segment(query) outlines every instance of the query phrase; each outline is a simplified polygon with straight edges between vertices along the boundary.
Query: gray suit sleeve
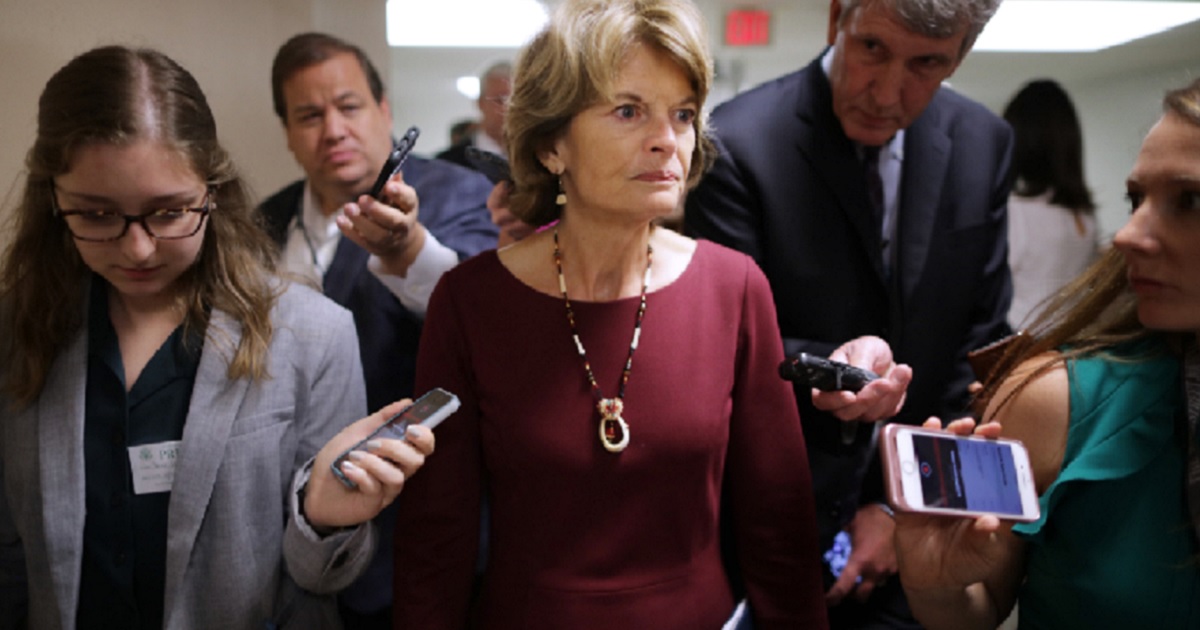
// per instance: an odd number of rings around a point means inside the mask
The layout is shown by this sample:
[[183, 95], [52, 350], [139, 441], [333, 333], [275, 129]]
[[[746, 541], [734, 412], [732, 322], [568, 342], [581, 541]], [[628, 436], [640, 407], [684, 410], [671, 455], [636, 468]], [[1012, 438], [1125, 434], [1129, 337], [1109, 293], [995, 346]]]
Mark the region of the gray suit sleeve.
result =
[[288, 503], [288, 520], [284, 535], [284, 558], [288, 572], [301, 588], [316, 593], [331, 593], [346, 587], [364, 571], [374, 550], [373, 531], [369, 523], [325, 537], [318, 536], [299, 514], [297, 493], [307, 482], [313, 457], [342, 428], [367, 415], [365, 388], [355, 327], [351, 314], [320, 295], [313, 294], [312, 302], [287, 305], [295, 318], [313, 317], [318, 321], [297, 325], [298, 329], [310, 331], [306, 336], [312, 349], [300, 359], [308, 364], [299, 368], [300, 373], [306, 375], [309, 395], [305, 400], [301, 423], [297, 428], [299, 441]]
[[309, 479], [312, 464], [311, 460], [295, 474], [289, 499], [289, 520], [284, 539], [284, 555], [289, 572], [300, 586], [315, 593], [333, 593], [346, 587], [356, 579], [365, 568], [374, 554], [375, 544], [374, 526], [370, 521], [323, 537], [316, 533], [299, 512], [301, 498], [300, 492]]

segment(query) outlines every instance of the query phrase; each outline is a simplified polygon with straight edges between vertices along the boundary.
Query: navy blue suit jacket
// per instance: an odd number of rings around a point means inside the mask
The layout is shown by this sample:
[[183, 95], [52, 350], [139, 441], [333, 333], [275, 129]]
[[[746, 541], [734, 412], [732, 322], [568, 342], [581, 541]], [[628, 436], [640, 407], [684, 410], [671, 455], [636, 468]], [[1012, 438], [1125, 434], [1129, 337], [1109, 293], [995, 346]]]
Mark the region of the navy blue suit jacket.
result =
[[[372, 412], [398, 399], [413, 396], [417, 350], [423, 320], [407, 310], [395, 296], [367, 268], [369, 253], [347, 238], [342, 238], [322, 284], [325, 294], [352, 312], [358, 335], [368, 407]], [[441, 160], [428, 160], [411, 155], [402, 169], [404, 180], [416, 190], [419, 198], [419, 220], [440, 242], [458, 253], [460, 261], [497, 245], [498, 229], [491, 221], [485, 202], [493, 186], [482, 174]], [[343, 597], [346, 603], [360, 612], [371, 612], [378, 602], [391, 602], [392, 532], [395, 516], [391, 507], [377, 518], [381, 534], [375, 561]], [[288, 185], [260, 205], [269, 233], [282, 249], [287, 237], [287, 227], [300, 210], [305, 182], [301, 180]]]
[[[1006, 214], [1012, 135], [1008, 125], [981, 106], [944, 87], [906, 132], [899, 208], [896, 261], [891, 277], [884, 274], [879, 226], [872, 217], [862, 165], [833, 111], [831, 89], [818, 58], [805, 68], [744, 93], [716, 109], [712, 118], [720, 152], [716, 165], [689, 196], [685, 215], [688, 232], [748, 253], [760, 264], [771, 284], [787, 354], [803, 351], [825, 357], [842, 343], [861, 335], [876, 335], [889, 341], [897, 361], [912, 365], [915, 374], [898, 421], [917, 423], [932, 415], [955, 418], [967, 412], [967, 386], [973, 379], [965, 353], [1007, 333], [1005, 314], [1011, 300], [1011, 280], [1007, 264]], [[823, 549], [855, 513], [865, 481], [872, 499], [882, 491], [870, 430], [861, 426], [852, 445], [843, 444], [840, 421], [812, 407], [810, 389], [798, 386], [796, 393], [809, 449]]]

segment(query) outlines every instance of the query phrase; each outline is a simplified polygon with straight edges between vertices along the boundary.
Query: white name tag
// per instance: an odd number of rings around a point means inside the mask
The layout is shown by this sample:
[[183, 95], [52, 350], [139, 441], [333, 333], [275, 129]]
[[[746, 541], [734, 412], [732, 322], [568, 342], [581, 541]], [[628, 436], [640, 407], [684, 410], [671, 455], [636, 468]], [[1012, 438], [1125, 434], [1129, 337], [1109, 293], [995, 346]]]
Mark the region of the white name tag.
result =
[[134, 490], [136, 495], [164, 492], [169, 492], [172, 488], [181, 441], [166, 441], [157, 443], [128, 447]]

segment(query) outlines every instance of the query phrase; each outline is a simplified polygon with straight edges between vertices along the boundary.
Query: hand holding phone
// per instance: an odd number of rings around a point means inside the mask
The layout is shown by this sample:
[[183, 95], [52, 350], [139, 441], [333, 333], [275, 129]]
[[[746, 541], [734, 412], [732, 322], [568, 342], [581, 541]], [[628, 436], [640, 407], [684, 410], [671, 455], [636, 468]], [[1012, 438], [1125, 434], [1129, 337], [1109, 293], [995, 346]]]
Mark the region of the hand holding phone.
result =
[[357, 490], [357, 484], [347, 477], [341, 469], [341, 465], [345, 462], [351, 451], [362, 450], [365, 443], [370, 440], [382, 438], [389, 439], [403, 439], [409, 426], [413, 424], [420, 424], [431, 429], [435, 427], [457, 410], [460, 405], [459, 399], [453, 394], [441, 388], [435, 388], [422, 396], [386, 421], [368, 436], [340, 454], [331, 464], [332, 473], [350, 490]]
[[801, 352], [792, 358], [784, 360], [779, 366], [779, 375], [786, 380], [801, 382], [822, 391], [842, 391], [858, 392], [871, 381], [877, 379], [878, 375], [870, 371], [844, 363], [830, 360]]
[[501, 155], [472, 146], [466, 146], [465, 151], [465, 157], [474, 169], [479, 171], [483, 174], [494, 184], [506, 181], [511, 182], [512, 178], [510, 166], [508, 160]]
[[897, 510], [935, 515], [972, 518], [990, 514], [1004, 520], [1030, 522], [1040, 518], [1040, 510], [1029, 455], [1019, 440], [957, 435], [949, 432], [892, 423], [885, 427], [879, 444], [889, 502]]
[[384, 201], [381, 196], [385, 185], [401, 168], [415, 144], [420, 132], [418, 127], [412, 125], [398, 141], [387, 159], [370, 191], [370, 196], [380, 201]]

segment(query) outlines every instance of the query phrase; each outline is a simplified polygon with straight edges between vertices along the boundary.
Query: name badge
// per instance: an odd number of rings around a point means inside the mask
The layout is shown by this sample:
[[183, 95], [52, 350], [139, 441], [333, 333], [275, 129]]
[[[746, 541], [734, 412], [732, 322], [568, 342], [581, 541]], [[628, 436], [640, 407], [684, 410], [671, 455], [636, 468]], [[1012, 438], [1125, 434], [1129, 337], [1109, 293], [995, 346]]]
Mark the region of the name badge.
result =
[[157, 443], [128, 447], [134, 491], [138, 495], [171, 491], [173, 484], [181, 441], [165, 441]]

